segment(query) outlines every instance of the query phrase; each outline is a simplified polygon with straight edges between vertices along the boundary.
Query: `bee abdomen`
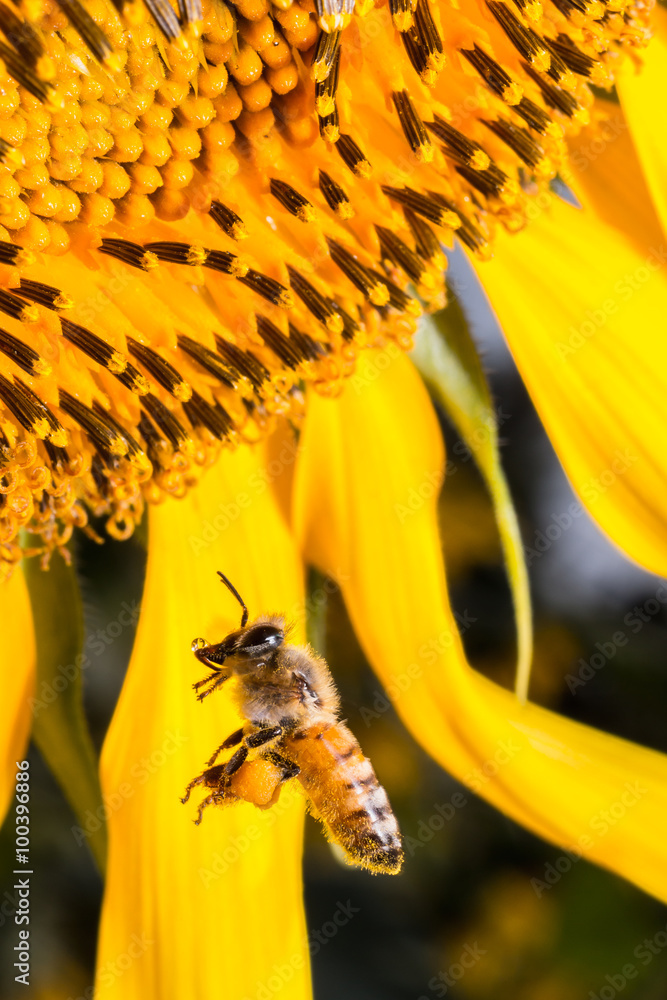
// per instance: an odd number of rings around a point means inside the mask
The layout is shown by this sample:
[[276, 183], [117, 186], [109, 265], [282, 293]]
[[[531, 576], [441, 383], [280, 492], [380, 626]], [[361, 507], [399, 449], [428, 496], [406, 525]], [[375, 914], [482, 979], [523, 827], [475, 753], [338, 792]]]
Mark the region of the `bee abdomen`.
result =
[[403, 859], [400, 832], [385, 790], [379, 783], [369, 760], [364, 756], [356, 739], [346, 727], [340, 724], [314, 727], [291, 738], [290, 755], [301, 767], [299, 778], [311, 801], [313, 810], [326, 826], [332, 839], [339, 844], [354, 862], [374, 872], [399, 873]]

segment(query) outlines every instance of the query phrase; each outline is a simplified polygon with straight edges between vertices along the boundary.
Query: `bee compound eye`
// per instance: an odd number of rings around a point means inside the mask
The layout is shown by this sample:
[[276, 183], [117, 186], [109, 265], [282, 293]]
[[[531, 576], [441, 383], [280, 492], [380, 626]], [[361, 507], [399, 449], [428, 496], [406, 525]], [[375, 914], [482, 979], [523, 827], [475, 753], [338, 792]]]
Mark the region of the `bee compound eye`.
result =
[[259, 625], [249, 628], [238, 644], [236, 650], [237, 655], [247, 656], [254, 658], [268, 653], [278, 648], [284, 642], [284, 632], [272, 625]]

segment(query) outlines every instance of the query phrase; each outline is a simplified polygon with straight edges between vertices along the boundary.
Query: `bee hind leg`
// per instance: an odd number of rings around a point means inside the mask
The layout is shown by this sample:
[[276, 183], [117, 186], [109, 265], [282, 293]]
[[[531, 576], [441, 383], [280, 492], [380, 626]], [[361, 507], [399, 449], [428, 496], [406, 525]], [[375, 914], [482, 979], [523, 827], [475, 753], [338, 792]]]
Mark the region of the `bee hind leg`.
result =
[[296, 763], [274, 750], [270, 750], [261, 755], [263, 758], [268, 760], [281, 770], [281, 783], [299, 775], [301, 769]]
[[197, 826], [201, 824], [204, 809], [211, 804], [223, 804], [225, 800], [225, 796], [214, 792], [202, 801], [198, 809], [198, 814], [197, 818], [194, 822]]
[[221, 751], [235, 746], [242, 741], [244, 732], [243, 728], [241, 727], [226, 738], [220, 746], [216, 750], [206, 763], [209, 767], [214, 764]]

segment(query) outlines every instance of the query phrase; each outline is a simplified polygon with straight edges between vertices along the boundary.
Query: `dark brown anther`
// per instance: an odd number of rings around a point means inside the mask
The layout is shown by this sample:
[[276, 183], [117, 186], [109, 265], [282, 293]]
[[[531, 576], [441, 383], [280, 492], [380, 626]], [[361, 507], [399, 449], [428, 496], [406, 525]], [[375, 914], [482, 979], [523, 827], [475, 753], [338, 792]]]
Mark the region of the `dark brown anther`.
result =
[[545, 135], [551, 122], [551, 119], [547, 112], [529, 98], [523, 97], [519, 103], [512, 108], [533, 130]]
[[353, 217], [354, 213], [348, 196], [342, 187], [335, 181], [325, 171], [319, 170], [319, 186], [322, 193], [329, 206], [341, 219], [345, 220]]
[[458, 163], [476, 170], [486, 170], [490, 163], [490, 158], [484, 149], [477, 143], [469, 139], [462, 133], [449, 124], [446, 120], [436, 114], [433, 122], [425, 122], [426, 127], [444, 144], [444, 152], [452, 159]]
[[0, 351], [10, 359], [29, 375], [37, 377], [47, 375], [51, 372], [52, 366], [36, 352], [33, 348], [3, 329], [0, 329]]
[[374, 305], [383, 306], [389, 301], [389, 295], [385, 283], [381, 280], [365, 265], [350, 252], [334, 239], [326, 237], [327, 243], [332, 260], [364, 296]]
[[178, 0], [178, 4], [181, 24], [184, 26], [202, 21], [203, 15], [201, 0]]
[[341, 133], [339, 138], [335, 145], [335, 149], [348, 168], [358, 177], [363, 179], [367, 179], [371, 176], [372, 170], [372, 166], [360, 148], [351, 136]]
[[116, 376], [126, 370], [128, 363], [127, 358], [120, 352], [116, 350], [98, 336], [82, 326], [69, 320], [61, 318], [61, 327], [64, 338], [86, 354], [94, 361], [100, 364]]
[[404, 135], [412, 151], [421, 162], [430, 162], [433, 155], [433, 148], [424, 124], [418, 114], [411, 98], [407, 90], [393, 92], [392, 97]]
[[56, 443], [64, 443], [66, 436], [62, 427], [45, 403], [16, 376], [12, 382], [0, 374], [0, 399], [15, 418], [25, 429], [40, 439], [51, 437], [60, 432], [63, 436], [63, 441]]
[[237, 280], [271, 303], [285, 309], [293, 308], [294, 301], [289, 289], [274, 279], [250, 268], [245, 276], [239, 276]]
[[559, 34], [555, 40], [549, 39], [549, 45], [551, 50], [559, 56], [570, 70], [578, 75], [585, 77], [589, 77], [596, 64], [596, 60], [582, 52], [566, 34]]
[[261, 388], [262, 384], [270, 378], [270, 372], [252, 352], [243, 350], [216, 334], [215, 337], [217, 350], [227, 364], [241, 376], [247, 377], [255, 390]]
[[290, 339], [304, 360], [316, 361], [327, 353], [327, 347], [313, 338], [309, 335], [302, 332], [295, 327], [293, 323], [289, 322], [288, 326]]
[[248, 273], [249, 269], [248, 265], [242, 263], [238, 256], [230, 252], [206, 249], [206, 259], [202, 261], [203, 266], [209, 269], [236, 277], [243, 277]]
[[218, 354], [204, 345], [185, 335], [177, 335], [178, 347], [191, 357], [195, 361], [207, 372], [229, 388], [234, 388], [237, 381], [234, 376], [234, 372], [225, 365]]
[[179, 372], [159, 355], [156, 351], [128, 336], [127, 343], [129, 352], [136, 358], [155, 380], [159, 384], [178, 400], [182, 403], [192, 396], [192, 389]]
[[212, 406], [194, 390], [191, 400], [183, 404], [184, 411], [193, 427], [203, 426], [221, 441], [229, 436], [234, 426], [231, 417], [219, 404]]
[[166, 241], [158, 241], [145, 244], [143, 250], [154, 254], [160, 261], [191, 266], [197, 266], [205, 262], [208, 252], [202, 247], [182, 242]]
[[179, 450], [189, 439], [189, 435], [171, 411], [153, 394], [149, 393], [142, 398], [141, 404], [149, 414], [153, 421], [164, 435], [175, 450]]
[[95, 22], [91, 16], [78, 0], [56, 0], [58, 5], [93, 55], [101, 62], [106, 62], [113, 51], [113, 46], [111, 42]]
[[82, 427], [90, 439], [92, 444], [104, 456], [122, 457], [128, 453], [129, 445], [124, 435], [120, 435], [116, 429], [104, 418], [100, 413], [96, 413], [65, 390], [59, 389], [59, 407]]
[[390, 10], [394, 27], [400, 32], [405, 32], [413, 25], [414, 15], [411, 0], [390, 0]]
[[312, 315], [332, 333], [341, 332], [344, 327], [335, 303], [330, 299], [321, 294], [304, 276], [289, 264], [288, 269], [291, 287]]
[[263, 341], [284, 365], [294, 370], [303, 359], [290, 341], [274, 323], [260, 313], [255, 315], [258, 333]]
[[0, 28], [10, 44], [30, 65], [34, 66], [36, 62], [44, 53], [44, 48], [40, 38], [31, 24], [27, 21], [21, 20], [5, 3], [0, 3]]
[[155, 256], [151, 254], [142, 246], [127, 240], [104, 237], [102, 241], [102, 245], [98, 248], [99, 252], [119, 260], [128, 265], [144, 271], [150, 271], [158, 262]]
[[428, 224], [411, 210], [406, 207], [403, 212], [414, 238], [417, 252], [421, 258], [429, 262], [440, 261], [443, 255], [440, 243], [436, 235]]
[[571, 117], [578, 111], [580, 106], [574, 96], [567, 91], [556, 85], [551, 83], [543, 78], [526, 63], [522, 63], [523, 67], [527, 73], [535, 82], [538, 86], [544, 100], [547, 105], [559, 111], [569, 117]]
[[[488, 8], [498, 22], [513, 45], [524, 59], [532, 64], [537, 59], [549, 59], [549, 54], [541, 38], [531, 29], [523, 25], [519, 19], [513, 12], [508, 4], [499, 0], [486, 0]], [[548, 70], [546, 64], [543, 69]]]
[[0, 241], [0, 263], [12, 265], [16, 263], [20, 255], [23, 251], [22, 247], [12, 243]]
[[145, 0], [146, 6], [150, 12], [163, 35], [169, 40], [172, 41], [181, 35], [181, 28], [177, 17], [173, 9], [167, 0]]
[[0, 311], [22, 322], [32, 322], [39, 318], [39, 312], [36, 307], [27, 305], [26, 302], [16, 295], [0, 287]]
[[468, 167], [461, 165], [456, 165], [455, 170], [463, 177], [477, 190], [486, 197], [498, 197], [504, 188], [509, 179], [507, 175], [493, 163], [487, 170], [474, 170]]
[[482, 123], [516, 153], [527, 166], [535, 168], [544, 156], [544, 150], [530, 134], [529, 132], [505, 119], [489, 120], [481, 119]]
[[321, 31], [318, 40], [315, 52], [311, 66], [311, 75], [317, 84], [326, 79], [330, 73], [336, 59], [339, 50], [341, 31], [327, 32]]
[[18, 294], [23, 297], [53, 311], [58, 311], [73, 308], [73, 299], [59, 289], [49, 285], [23, 278], [21, 278]]
[[52, 89], [52, 84], [39, 78], [25, 58], [4, 43], [0, 42], [0, 58], [4, 64], [7, 71], [15, 80], [41, 102], [46, 102]]
[[241, 218], [233, 211], [219, 201], [213, 201], [209, 210], [209, 214], [216, 223], [228, 236], [237, 241], [247, 238], [248, 234], [245, 226]]
[[129, 456], [143, 455], [143, 450], [136, 440], [122, 424], [113, 417], [111, 413], [106, 410], [98, 400], [93, 400], [92, 409], [96, 416], [108, 427], [115, 431], [126, 443], [128, 447], [127, 453]]
[[433, 86], [445, 62], [444, 49], [443, 44], [431, 14], [429, 0], [419, 0], [415, 9], [413, 23], [408, 29], [401, 33], [401, 38], [410, 61], [423, 83], [427, 86]]
[[473, 50], [460, 49], [460, 53], [467, 59], [494, 92], [504, 100], [509, 91], [514, 85], [510, 76], [498, 63], [475, 43]]
[[339, 78], [340, 56], [340, 49], [338, 49], [331, 70], [325, 79], [316, 82], [315, 89], [315, 106], [319, 121], [320, 133], [327, 142], [336, 142], [340, 134], [338, 119], [338, 114], [335, 101]]
[[270, 192], [290, 214], [298, 218], [303, 222], [315, 221], [315, 213], [313, 205], [290, 185], [278, 179], [270, 178]]
[[382, 257], [389, 260], [404, 271], [413, 282], [418, 283], [426, 269], [422, 259], [395, 234], [389, 229], [376, 225], [375, 227], [380, 243]]
[[382, 190], [390, 198], [416, 213], [437, 224], [455, 229], [459, 227], [460, 221], [456, 212], [452, 209], [445, 208], [440, 201], [434, 200], [431, 196], [423, 194], [407, 187], [400, 189], [383, 185]]

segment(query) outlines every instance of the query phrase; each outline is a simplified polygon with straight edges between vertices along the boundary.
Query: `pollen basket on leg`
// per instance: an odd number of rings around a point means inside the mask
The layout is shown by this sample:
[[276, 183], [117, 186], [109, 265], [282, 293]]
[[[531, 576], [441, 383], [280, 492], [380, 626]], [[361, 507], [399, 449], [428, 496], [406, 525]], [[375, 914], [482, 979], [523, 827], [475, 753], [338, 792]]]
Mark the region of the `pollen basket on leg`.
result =
[[335, 395], [365, 348], [391, 340], [408, 348], [420, 309], [443, 304], [443, 245], [457, 239], [478, 256], [491, 255], [497, 226], [514, 231], [525, 225], [532, 193], [544, 188], [566, 164], [566, 138], [587, 123], [596, 87], [609, 87], [621, 50], [643, 46], [649, 35], [646, 6], [631, 0], [459, 0], [456, 6], [428, 0], [234, 0], [138, 0], [130, 4], [93, 0], [25, 0], [14, 8], [0, 4], [0, 489], [0, 561], [7, 570], [18, 558], [21, 527], [41, 536], [44, 560], [92, 515], [104, 518], [111, 534], [127, 537], [147, 503], [186, 493], [221, 450], [267, 434], [278, 415], [302, 416], [304, 383]]

